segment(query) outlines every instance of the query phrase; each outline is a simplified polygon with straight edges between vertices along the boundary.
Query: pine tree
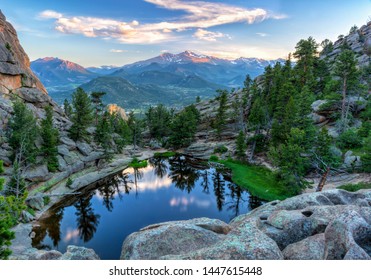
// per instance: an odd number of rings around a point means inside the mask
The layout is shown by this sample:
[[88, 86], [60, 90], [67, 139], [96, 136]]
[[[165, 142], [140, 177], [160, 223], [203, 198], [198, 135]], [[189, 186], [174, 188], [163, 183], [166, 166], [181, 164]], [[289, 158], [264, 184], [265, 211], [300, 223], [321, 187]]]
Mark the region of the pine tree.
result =
[[194, 105], [188, 106], [182, 111], [175, 116], [171, 124], [171, 133], [169, 139], [169, 143], [172, 147], [177, 148], [188, 146], [192, 141], [196, 132], [198, 123], [200, 119], [200, 115], [198, 111]]
[[68, 100], [66, 99], [65, 99], [63, 104], [63, 108], [65, 113], [67, 117], [71, 117], [72, 113], [72, 107]]
[[[0, 195], [0, 260], [2, 260], [7, 259], [11, 252], [8, 247], [11, 245], [11, 241], [14, 237], [14, 232], [11, 231], [12, 222], [10, 217], [9, 214], [9, 207], [8, 207], [6, 198], [4, 196]], [[3, 191], [4, 183], [5, 182], [3, 178], [0, 178], [0, 193]], [[3, 173], [3, 163], [0, 159], [0, 174]]]
[[219, 105], [216, 117], [214, 124], [216, 131], [217, 136], [220, 140], [221, 137], [221, 134], [225, 126], [226, 122], [227, 99], [228, 92], [225, 90], [218, 90], [219, 94], [217, 98], [219, 101]]
[[130, 143], [134, 145], [134, 149], [141, 143], [142, 139], [142, 134], [144, 126], [143, 121], [138, 118], [135, 116], [133, 111], [131, 112], [130, 112], [127, 123], [131, 132], [132, 139], [131, 139]]
[[73, 113], [71, 119], [73, 123], [71, 127], [69, 132], [69, 136], [75, 141], [80, 140], [84, 140], [89, 141], [87, 129], [91, 124], [93, 119], [91, 102], [87, 93], [81, 88], [77, 88], [75, 92], [73, 93], [72, 97]]
[[307, 152], [303, 144], [305, 141], [305, 132], [297, 128], [292, 128], [288, 137], [286, 141], [276, 147], [271, 147], [270, 152], [270, 157], [273, 161], [275, 165], [279, 167], [278, 178], [285, 186], [289, 187], [292, 194], [299, 194], [301, 190], [305, 188], [309, 184], [305, 181], [304, 177], [310, 165], [310, 161], [309, 157], [301, 156]]
[[118, 137], [113, 139], [115, 142], [117, 148], [117, 152], [121, 152], [123, 148], [127, 145], [131, 143], [132, 135], [132, 133], [127, 121], [125, 120], [120, 116], [116, 113], [114, 113], [110, 115], [110, 122], [113, 129], [114, 133], [118, 135]]
[[295, 65], [295, 70], [297, 74], [299, 83], [299, 88], [305, 85], [309, 86], [312, 90], [315, 82], [314, 66], [318, 58], [318, 53], [317, 51], [318, 45], [315, 40], [311, 36], [306, 40], [301, 40], [297, 43], [296, 47], [296, 51], [294, 52], [294, 56], [297, 60], [296, 67]]
[[35, 142], [39, 134], [39, 130], [36, 123], [36, 120], [32, 112], [26, 106], [22, 101], [16, 100], [13, 105], [13, 109], [14, 113], [10, 120], [8, 127], [9, 127], [9, 144], [13, 149], [13, 154], [12, 158], [20, 163], [30, 163], [34, 162], [37, 154], [37, 149], [35, 145]]
[[236, 140], [236, 153], [239, 159], [243, 159], [246, 155], [246, 145], [245, 138], [243, 132], [244, 131], [240, 131]]
[[104, 151], [104, 155], [103, 155], [106, 160], [111, 160], [113, 155], [113, 150], [112, 135], [114, 131], [114, 129], [110, 120], [110, 114], [106, 111], [103, 115], [98, 118], [98, 123], [96, 129], [95, 139], [98, 144], [102, 147]]
[[356, 67], [357, 63], [355, 56], [353, 51], [349, 50], [347, 46], [343, 46], [343, 50], [337, 58], [335, 65], [334, 71], [336, 76], [340, 78], [342, 82], [342, 100], [341, 117], [341, 121], [342, 125], [341, 130], [344, 131], [347, 126], [347, 120], [348, 116], [347, 115], [346, 100], [349, 89], [351, 87], [356, 83], [359, 73]]
[[58, 155], [58, 151], [57, 147], [59, 140], [59, 130], [53, 127], [53, 109], [48, 105], [45, 109], [46, 114], [46, 118], [41, 121], [41, 135], [43, 142], [41, 149], [41, 151], [47, 163], [48, 170], [51, 172], [55, 172], [58, 167], [58, 161], [57, 157]]
[[99, 115], [103, 110], [104, 105], [103, 107], [102, 97], [107, 94], [104, 92], [92, 92], [91, 95], [91, 101], [93, 105], [95, 113], [95, 123], [97, 126], [98, 122], [98, 117]]
[[165, 107], [165, 106], [161, 104], [155, 107], [151, 106], [146, 113], [146, 121], [151, 137], [160, 140], [164, 137], [168, 136], [170, 132], [170, 128], [169, 128], [172, 117], [172, 112]]

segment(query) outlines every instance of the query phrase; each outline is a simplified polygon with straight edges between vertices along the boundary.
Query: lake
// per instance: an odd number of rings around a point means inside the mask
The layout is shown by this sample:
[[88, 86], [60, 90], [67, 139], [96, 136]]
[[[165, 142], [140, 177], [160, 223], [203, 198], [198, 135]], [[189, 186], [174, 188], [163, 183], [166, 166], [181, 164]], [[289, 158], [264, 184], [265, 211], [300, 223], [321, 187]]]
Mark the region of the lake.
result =
[[40, 219], [34, 229], [36, 235], [33, 241], [33, 246], [40, 249], [55, 249], [64, 253], [68, 245], [82, 246], [94, 249], [101, 259], [119, 259], [123, 241], [130, 234], [148, 225], [167, 221], [182, 220], [203, 217], [219, 219], [229, 223], [234, 217], [248, 212], [261, 205], [261, 201], [233, 183], [223, 171], [209, 166], [204, 162], [184, 156], [175, 156], [168, 159], [156, 157], [148, 160], [148, 167], [139, 169], [128, 168], [117, 174], [88, 187], [82, 194], [67, 197], [57, 204]]

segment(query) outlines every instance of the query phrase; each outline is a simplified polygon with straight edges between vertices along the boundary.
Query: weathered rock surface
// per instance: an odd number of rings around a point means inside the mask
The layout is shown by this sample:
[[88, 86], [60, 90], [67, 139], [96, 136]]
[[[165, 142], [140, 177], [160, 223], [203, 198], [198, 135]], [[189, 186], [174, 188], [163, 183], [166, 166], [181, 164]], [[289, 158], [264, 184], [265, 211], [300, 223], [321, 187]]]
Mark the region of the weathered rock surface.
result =
[[100, 260], [99, 256], [97, 255], [93, 249], [89, 249], [84, 247], [79, 247], [71, 245], [67, 247], [67, 252], [60, 257], [61, 260]]
[[310, 260], [319, 259], [371, 259], [371, 190], [364, 190], [354, 193], [341, 190], [331, 190], [325, 192], [309, 193], [281, 201], [276, 201], [267, 203], [247, 214], [239, 216], [228, 225], [220, 221], [205, 218], [186, 221], [171, 222], [149, 226], [127, 237], [122, 246], [121, 259], [306, 259]]
[[[23, 170], [25, 179], [33, 183], [45, 182], [53, 178], [53, 180], [57, 178], [63, 179], [71, 174], [79, 171], [93, 164], [95, 160], [101, 158], [102, 153], [92, 151], [95, 147], [85, 143], [77, 143], [68, 137], [68, 130], [71, 126], [71, 122], [65, 115], [63, 111], [48, 95], [44, 87], [30, 69], [30, 61], [19, 42], [16, 31], [0, 11], [0, 159], [4, 162], [5, 170], [4, 174], [7, 175], [11, 174], [12, 166], [12, 149], [7, 142], [7, 125], [13, 113], [13, 107], [14, 96], [18, 96], [32, 112], [39, 124], [46, 117], [45, 110], [45, 106], [51, 106], [53, 110], [53, 122], [55, 127], [58, 128], [60, 135], [60, 144], [58, 147], [58, 160], [60, 173], [50, 173], [47, 168], [41, 156], [38, 157], [36, 166], [30, 166], [27, 170]], [[39, 149], [42, 143], [39, 139], [35, 144]]]

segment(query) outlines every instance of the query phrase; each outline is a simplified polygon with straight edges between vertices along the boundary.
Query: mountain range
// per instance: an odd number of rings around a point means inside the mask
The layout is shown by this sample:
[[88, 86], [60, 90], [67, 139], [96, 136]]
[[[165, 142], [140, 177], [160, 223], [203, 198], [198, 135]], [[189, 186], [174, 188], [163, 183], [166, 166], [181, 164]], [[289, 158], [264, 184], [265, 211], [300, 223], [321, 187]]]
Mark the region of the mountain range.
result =
[[233, 61], [186, 51], [178, 54], [164, 53], [156, 57], [119, 67], [115, 66], [106, 66], [85, 68], [75, 63], [57, 58], [44, 58], [31, 62], [31, 68], [43, 83], [52, 97], [57, 103], [62, 103], [65, 98], [69, 98], [76, 87], [80, 86], [88, 91], [106, 91], [105, 102], [115, 103], [125, 108], [130, 109], [161, 103], [174, 106], [181, 106], [193, 102], [197, 96], [204, 98], [209, 98], [215, 95], [216, 89], [221, 88], [237, 88], [242, 86], [247, 73], [253, 78], [263, 73], [265, 67], [283, 60], [266, 60], [254, 58], [240, 58]]

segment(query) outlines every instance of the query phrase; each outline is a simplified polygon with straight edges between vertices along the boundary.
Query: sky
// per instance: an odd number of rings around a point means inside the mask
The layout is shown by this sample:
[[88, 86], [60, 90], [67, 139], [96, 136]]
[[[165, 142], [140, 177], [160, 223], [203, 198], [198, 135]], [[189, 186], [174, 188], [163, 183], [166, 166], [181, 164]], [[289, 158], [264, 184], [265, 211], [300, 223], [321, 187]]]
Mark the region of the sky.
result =
[[319, 43], [326, 38], [335, 41], [340, 34], [346, 35], [353, 25], [361, 26], [371, 19], [371, 0], [215, 0], [59, 0], [1, 0], [0, 9], [16, 29], [22, 45], [32, 60], [44, 57], [57, 57], [81, 64], [86, 67], [90, 66], [113, 65], [119, 66], [153, 57], [165, 52], [178, 53], [187, 50], [202, 54], [231, 59], [242, 57], [254, 57], [266, 59], [286, 58], [289, 53], [294, 51], [296, 43], [301, 39], [307, 39], [310, 35]]

